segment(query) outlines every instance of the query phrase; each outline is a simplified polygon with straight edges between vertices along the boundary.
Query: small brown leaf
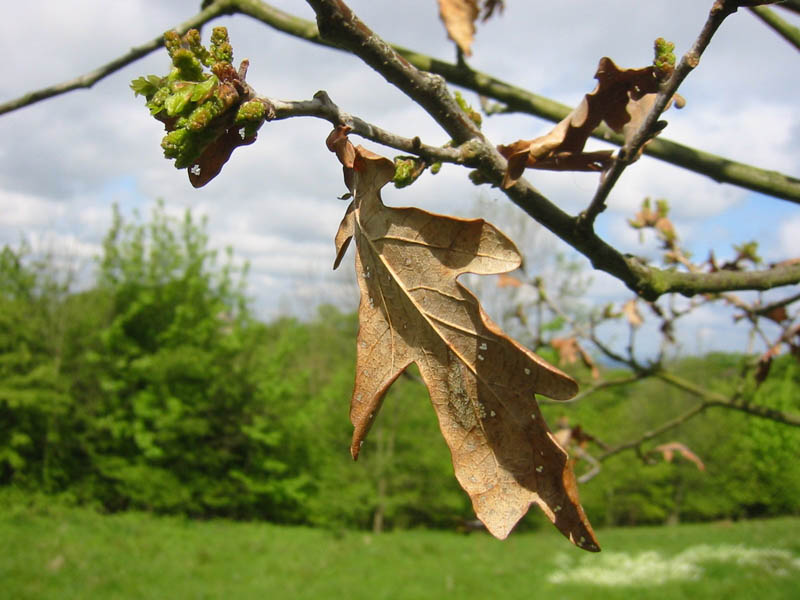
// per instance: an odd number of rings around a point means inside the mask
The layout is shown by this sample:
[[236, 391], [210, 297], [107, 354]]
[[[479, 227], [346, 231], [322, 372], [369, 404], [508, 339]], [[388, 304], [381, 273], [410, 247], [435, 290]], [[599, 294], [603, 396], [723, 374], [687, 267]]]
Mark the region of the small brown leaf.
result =
[[497, 12], [502, 12], [504, 8], [504, 0], [484, 0], [481, 8], [479, 0], [438, 0], [440, 17], [448, 33], [448, 37], [456, 43], [461, 51], [466, 56], [471, 56], [471, 45], [476, 31], [475, 24], [482, 10], [483, 14], [481, 20], [485, 22]]
[[498, 276], [497, 281], [497, 287], [501, 288], [506, 287], [512, 287], [516, 288], [524, 285], [521, 280], [511, 275], [503, 273]]
[[438, 0], [440, 16], [448, 33], [449, 38], [456, 43], [465, 56], [471, 56], [471, 45], [475, 32], [475, 22], [479, 15], [479, 9], [478, 0]]
[[339, 259], [346, 239], [356, 238], [356, 269], [360, 290], [356, 378], [351, 404], [351, 420], [355, 428], [350, 452], [356, 458], [382, 404], [387, 389], [413, 361], [429, 391], [441, 431], [451, 451], [456, 477], [471, 499], [477, 515], [495, 537], [504, 538], [534, 502], [567, 537], [582, 548], [596, 552], [599, 547], [578, 499], [577, 484], [565, 451], [555, 440], [540, 412], [534, 394], [541, 393], [557, 399], [568, 399], [578, 391], [575, 381], [510, 338], [483, 311], [475, 296], [456, 280], [462, 273], [495, 274], [511, 271], [521, 264], [521, 255], [509, 239], [484, 220], [466, 220], [434, 214], [415, 208], [388, 208], [381, 202], [380, 191], [395, 175], [392, 161], [357, 147], [353, 166], [355, 198], [352, 218], [346, 217], [337, 235], [337, 254]]
[[770, 310], [764, 314], [765, 317], [779, 324], [789, 319], [789, 316], [785, 306], [779, 306]]
[[574, 336], [567, 338], [555, 338], [551, 339], [550, 344], [557, 352], [559, 355], [559, 364], [573, 364], [577, 361], [578, 353], [578, 343], [576, 338]]
[[765, 381], [771, 369], [772, 359], [780, 354], [781, 344], [776, 344], [761, 355], [754, 376], [758, 386]]
[[211, 143], [188, 169], [188, 175], [191, 185], [195, 188], [199, 188], [205, 185], [219, 174], [223, 166], [230, 158], [234, 150], [238, 147], [252, 144], [256, 139], [256, 133], [248, 137], [243, 137], [244, 128], [232, 127]]
[[633, 298], [625, 303], [622, 308], [622, 312], [632, 327], [637, 328], [643, 324], [644, 320], [638, 308], [637, 302], [635, 298]]
[[596, 364], [591, 357], [580, 344], [575, 336], [565, 338], [555, 338], [551, 339], [550, 344], [559, 354], [559, 364], [573, 364], [578, 361], [579, 356], [584, 365], [591, 370], [592, 378], [595, 379], [599, 378], [600, 374]]
[[353, 164], [355, 157], [355, 150], [347, 135], [351, 129], [348, 125], [339, 125], [330, 133], [326, 140], [326, 145], [330, 151], [335, 153], [343, 166], [343, 173], [346, 187], [352, 194], [353, 188]]
[[700, 471], [705, 471], [706, 467], [700, 458], [689, 449], [688, 447], [681, 443], [674, 441], [657, 446], [653, 450], [661, 453], [667, 462], [672, 462], [673, 457], [675, 452], [678, 452], [680, 455], [694, 463]]
[[639, 128], [650, 110], [655, 99], [659, 81], [656, 68], [651, 66], [641, 69], [619, 69], [610, 58], [605, 57], [600, 60], [595, 76], [598, 81], [595, 90], [585, 95], [580, 104], [548, 133], [532, 140], [520, 140], [506, 146], [499, 146], [498, 150], [510, 163], [502, 186], [507, 189], [518, 180], [525, 167], [552, 170], [601, 170], [606, 168], [611, 159], [612, 151], [583, 152], [586, 141], [594, 129], [604, 121], [616, 132], [623, 132], [626, 143]]

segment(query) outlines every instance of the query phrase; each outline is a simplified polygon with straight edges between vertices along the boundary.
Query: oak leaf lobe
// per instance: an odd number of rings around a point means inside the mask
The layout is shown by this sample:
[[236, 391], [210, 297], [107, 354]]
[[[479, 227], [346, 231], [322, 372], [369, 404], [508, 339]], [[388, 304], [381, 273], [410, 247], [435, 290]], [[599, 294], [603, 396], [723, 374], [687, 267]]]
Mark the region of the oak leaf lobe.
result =
[[[476, 513], [494, 536], [504, 539], [533, 502], [537, 504], [564, 534], [583, 549], [600, 549], [578, 499], [577, 484], [566, 454], [547, 427], [535, 399], [534, 392], [565, 400], [577, 393], [576, 382], [511, 339], [485, 314], [475, 296], [455, 280], [463, 273], [496, 274], [517, 269], [522, 258], [511, 240], [484, 220], [466, 220], [429, 213], [416, 208], [394, 208], [383, 205], [379, 192], [395, 175], [392, 161], [357, 147], [351, 168], [354, 201], [337, 234], [337, 266], [351, 237], [356, 242], [356, 270], [360, 291], [356, 376], [351, 405], [351, 420], [354, 426], [351, 454], [356, 458], [390, 386], [413, 361], [429, 391], [441, 431], [451, 451], [456, 477], [471, 499]], [[348, 155], [338, 147], [338, 156]]]

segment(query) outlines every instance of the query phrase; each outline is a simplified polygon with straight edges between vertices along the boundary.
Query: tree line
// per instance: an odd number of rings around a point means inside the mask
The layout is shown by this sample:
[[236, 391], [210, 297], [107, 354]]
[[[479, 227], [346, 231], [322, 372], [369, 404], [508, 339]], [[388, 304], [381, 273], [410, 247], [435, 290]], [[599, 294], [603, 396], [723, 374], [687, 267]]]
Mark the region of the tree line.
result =
[[[247, 269], [237, 267], [231, 250], [221, 254], [210, 248], [205, 224], [187, 212], [183, 219], [170, 218], [159, 205], [148, 220], [125, 220], [116, 208], [91, 287], [78, 291], [52, 256], [35, 258], [27, 247], [3, 247], [0, 257], [0, 495], [20, 501], [38, 496], [99, 507], [102, 511], [142, 510], [200, 518], [261, 519], [279, 523], [380, 529], [406, 527], [454, 528], [474, 518], [469, 500], [458, 485], [425, 388], [413, 372], [396, 382], [358, 462], [353, 464], [348, 451], [352, 429], [347, 417], [353, 378], [357, 315], [322, 305], [308, 322], [285, 316], [265, 324], [255, 317], [245, 292]], [[709, 411], [652, 442], [650, 447], [677, 438], [703, 460], [705, 471], [678, 457], [668, 462], [659, 453], [625, 452], [604, 461], [600, 473], [581, 487], [582, 502], [595, 525], [614, 525], [794, 514], [800, 512], [800, 431], [733, 411]], [[592, 437], [584, 452], [634, 436], [690, 406], [691, 398], [655, 379], [600, 390], [582, 402], [542, 407], [550, 426], [567, 419]], [[749, 391], [751, 401], [778, 409], [796, 409], [800, 369], [792, 356], [776, 358], [769, 379]], [[672, 368], [683, 377], [725, 393], [744, 357], [733, 353], [681, 358]], [[539, 515], [525, 519], [527, 528], [542, 523]], [[547, 359], [558, 360], [554, 350], [538, 349]], [[575, 466], [579, 474], [590, 466], [580, 459]]]

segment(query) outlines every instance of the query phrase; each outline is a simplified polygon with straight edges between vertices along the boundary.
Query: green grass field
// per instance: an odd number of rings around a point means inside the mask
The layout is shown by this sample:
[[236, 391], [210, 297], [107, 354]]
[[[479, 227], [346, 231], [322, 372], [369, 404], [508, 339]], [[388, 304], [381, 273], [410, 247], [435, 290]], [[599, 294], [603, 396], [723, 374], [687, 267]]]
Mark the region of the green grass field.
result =
[[105, 517], [84, 509], [6, 509], [0, 516], [0, 599], [46, 599], [268, 599], [341, 598], [366, 600], [449, 597], [491, 599], [649, 598], [800, 599], [800, 519], [602, 530], [597, 533], [605, 551], [593, 555], [576, 549], [550, 528], [534, 533], [513, 534], [503, 543], [481, 533], [466, 535], [445, 532], [411, 531], [374, 535], [362, 532], [338, 532], [248, 523], [198, 522], [133, 513]]

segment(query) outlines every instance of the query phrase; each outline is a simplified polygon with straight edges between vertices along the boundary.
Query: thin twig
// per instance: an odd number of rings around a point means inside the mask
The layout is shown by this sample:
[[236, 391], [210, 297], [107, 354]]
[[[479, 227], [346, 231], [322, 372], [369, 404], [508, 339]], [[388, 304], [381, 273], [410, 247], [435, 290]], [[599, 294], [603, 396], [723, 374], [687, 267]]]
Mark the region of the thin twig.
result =
[[704, 411], [711, 404], [704, 402], [700, 402], [689, 410], [675, 418], [665, 422], [658, 427], [644, 433], [636, 439], [626, 442], [614, 447], [597, 457], [600, 462], [604, 461], [611, 457], [624, 451], [640, 447], [643, 443], [660, 435], [683, 424]]
[[371, 67], [425, 110], [458, 145], [476, 139], [485, 140], [477, 126], [459, 106], [447, 88], [443, 78], [417, 69], [401, 56], [388, 44], [373, 32], [340, 0], [307, 0], [317, 15], [317, 25], [322, 38], [350, 51]]
[[614, 387], [630, 385], [631, 384], [642, 380], [649, 375], [648, 374], [642, 373], [637, 373], [631, 376], [612, 380], [602, 381], [587, 388], [569, 401], [572, 402], [576, 402], [584, 399], [602, 390]]
[[708, 407], [717, 406], [743, 412], [751, 415], [793, 426], [800, 427], [800, 415], [760, 405], [754, 405], [748, 402], [735, 402], [730, 398], [718, 393], [710, 391], [667, 371], [658, 371], [653, 374], [660, 379], [676, 387], [703, 399], [703, 403]]
[[753, 314], [765, 316], [773, 311], [790, 305], [799, 300], [800, 300], [800, 291], [796, 294], [760, 307], [757, 307], [752, 310]]
[[261, 97], [261, 99], [272, 107], [275, 115], [273, 120], [280, 120], [294, 117], [309, 116], [325, 119], [335, 126], [340, 124], [347, 125], [351, 128], [351, 133], [389, 147], [427, 159], [431, 162], [437, 161], [460, 164], [464, 163], [461, 148], [431, 146], [424, 144], [417, 138], [408, 138], [400, 136], [367, 122], [360, 118], [340, 110], [324, 91], [319, 91], [314, 95], [314, 99], [309, 101], [284, 101]]
[[622, 146], [609, 169], [604, 172], [592, 201], [581, 217], [581, 226], [590, 230], [598, 214], [604, 210], [607, 197], [626, 168], [637, 160], [644, 145], [655, 136], [659, 129], [658, 120], [666, 108], [683, 81], [698, 65], [702, 54], [724, 19], [737, 10], [737, 3], [733, 0], [715, 0], [703, 28], [689, 51], [684, 55], [668, 80], [661, 85], [652, 108], [634, 135]]

